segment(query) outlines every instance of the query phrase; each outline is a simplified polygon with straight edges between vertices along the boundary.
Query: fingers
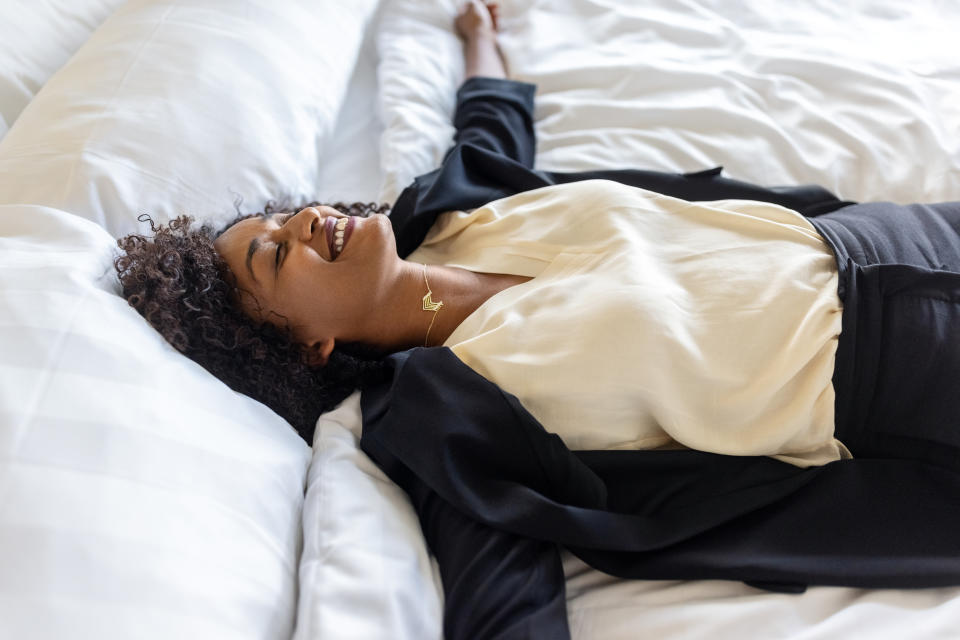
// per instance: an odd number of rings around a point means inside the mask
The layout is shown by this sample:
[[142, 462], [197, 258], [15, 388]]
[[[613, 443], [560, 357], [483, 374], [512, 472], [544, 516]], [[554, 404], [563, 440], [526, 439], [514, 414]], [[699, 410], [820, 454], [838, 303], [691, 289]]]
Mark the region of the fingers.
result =
[[462, 6], [454, 22], [459, 35], [464, 37], [478, 29], [489, 29], [495, 32], [499, 31], [499, 3], [482, 0], [467, 0]]
[[499, 4], [495, 2], [486, 2], [485, 4], [486, 8], [490, 15], [493, 25], [494, 30], [499, 31]]

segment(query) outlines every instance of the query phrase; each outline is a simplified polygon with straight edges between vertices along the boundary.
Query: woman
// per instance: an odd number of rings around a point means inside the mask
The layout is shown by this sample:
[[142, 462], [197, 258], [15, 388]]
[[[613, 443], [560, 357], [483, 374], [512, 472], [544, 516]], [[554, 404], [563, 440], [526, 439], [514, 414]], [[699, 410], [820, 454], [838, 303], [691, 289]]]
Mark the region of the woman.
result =
[[[533, 171], [532, 85], [508, 81], [495, 43], [496, 10], [473, 1], [459, 15], [456, 26], [466, 42], [467, 80], [458, 93], [457, 140], [439, 170], [418, 178], [395, 202], [391, 215], [350, 216], [322, 205], [239, 220], [218, 236], [181, 220], [147, 238], [127, 237], [117, 264], [128, 300], [179, 349], [239, 390], [268, 404], [293, 423], [308, 441], [316, 416], [362, 385], [364, 448], [411, 496], [444, 579], [447, 637], [511, 636], [562, 637], [566, 632], [558, 542], [603, 571], [630, 577], [741, 579], [775, 589], [817, 584], [928, 586], [960, 582], [957, 542], [960, 452], [952, 385], [960, 368], [957, 342], [943, 339], [960, 317], [960, 214], [957, 206], [850, 205], [818, 187], [764, 188], [721, 178], [718, 169], [684, 176], [632, 170], [565, 174]], [[923, 364], [923, 375], [903, 377], [903, 367]], [[922, 534], [903, 526], [921, 521]]]

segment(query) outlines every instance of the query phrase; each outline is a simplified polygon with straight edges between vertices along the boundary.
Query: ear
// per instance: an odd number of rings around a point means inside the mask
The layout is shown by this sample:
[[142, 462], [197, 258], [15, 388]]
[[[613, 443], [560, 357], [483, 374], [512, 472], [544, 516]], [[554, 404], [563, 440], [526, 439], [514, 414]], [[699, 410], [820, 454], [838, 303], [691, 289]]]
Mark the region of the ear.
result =
[[319, 367], [325, 366], [335, 346], [335, 338], [327, 338], [310, 344], [307, 348], [306, 355], [308, 364], [312, 366]]

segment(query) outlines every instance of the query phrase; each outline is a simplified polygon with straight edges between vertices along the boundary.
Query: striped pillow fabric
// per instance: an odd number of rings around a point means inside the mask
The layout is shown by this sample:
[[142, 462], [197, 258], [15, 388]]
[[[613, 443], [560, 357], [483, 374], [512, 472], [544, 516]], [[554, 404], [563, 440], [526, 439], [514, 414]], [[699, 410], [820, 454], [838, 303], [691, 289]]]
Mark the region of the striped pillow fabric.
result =
[[0, 638], [52, 638], [210, 638], [289, 639], [293, 631], [297, 600], [297, 570], [302, 541], [300, 514], [311, 450], [285, 421], [258, 403], [231, 391], [200, 367], [176, 352], [118, 295], [112, 265], [116, 242], [98, 225], [61, 211], [38, 206], [0, 205], [0, 545]]

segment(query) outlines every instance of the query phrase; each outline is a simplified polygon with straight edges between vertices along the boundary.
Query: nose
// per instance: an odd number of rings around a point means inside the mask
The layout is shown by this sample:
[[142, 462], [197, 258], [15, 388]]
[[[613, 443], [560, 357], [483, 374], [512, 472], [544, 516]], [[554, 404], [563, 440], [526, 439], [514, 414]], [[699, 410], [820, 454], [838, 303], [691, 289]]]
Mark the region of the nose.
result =
[[323, 216], [320, 211], [315, 207], [307, 207], [300, 210], [294, 217], [293, 232], [297, 235], [299, 239], [305, 242], [310, 242], [316, 233], [320, 233]]
[[348, 217], [347, 215], [329, 206], [323, 205], [306, 207], [297, 212], [297, 216], [302, 215], [318, 217], [321, 222], [328, 217], [341, 218]]

